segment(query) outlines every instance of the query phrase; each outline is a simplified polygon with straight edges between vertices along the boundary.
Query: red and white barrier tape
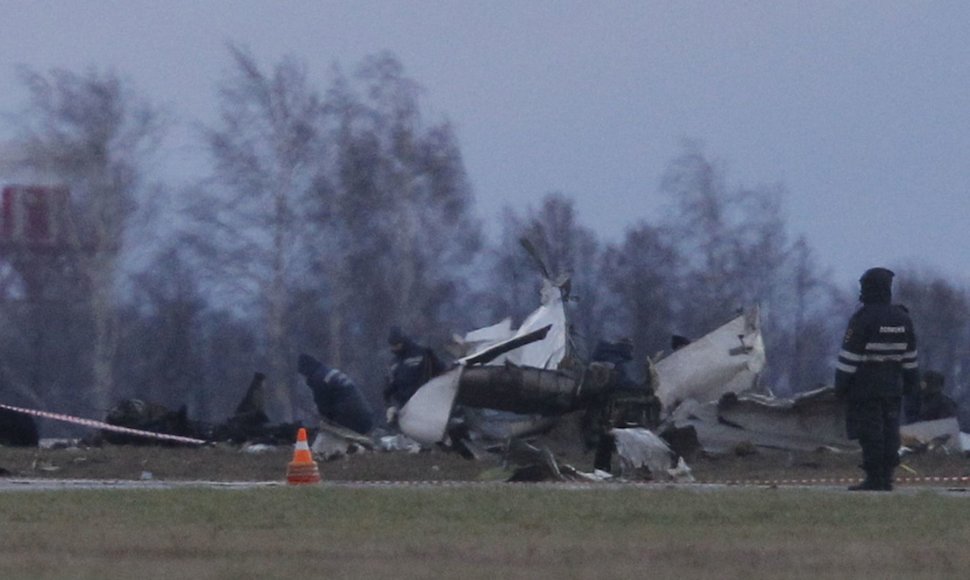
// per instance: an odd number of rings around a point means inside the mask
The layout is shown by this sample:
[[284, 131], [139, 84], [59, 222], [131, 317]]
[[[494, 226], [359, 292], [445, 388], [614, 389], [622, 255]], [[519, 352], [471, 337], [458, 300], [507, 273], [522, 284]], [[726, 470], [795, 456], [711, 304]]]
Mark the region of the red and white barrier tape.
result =
[[183, 436], [152, 432], [109, 424], [104, 422], [61, 414], [12, 406], [0, 403], [0, 408], [16, 412], [59, 421], [111, 431], [156, 439], [173, 441], [192, 444], [204, 444], [209, 443], [204, 440]]
[[[713, 484], [733, 486], [791, 486], [846, 484], [862, 482], [862, 477], [843, 477], [841, 478], [782, 479], [778, 480], [723, 480], [695, 481], [699, 484]], [[970, 483], [970, 476], [916, 476], [914, 477], [898, 477], [893, 480], [896, 484], [940, 483], [947, 484], [965, 484]]]

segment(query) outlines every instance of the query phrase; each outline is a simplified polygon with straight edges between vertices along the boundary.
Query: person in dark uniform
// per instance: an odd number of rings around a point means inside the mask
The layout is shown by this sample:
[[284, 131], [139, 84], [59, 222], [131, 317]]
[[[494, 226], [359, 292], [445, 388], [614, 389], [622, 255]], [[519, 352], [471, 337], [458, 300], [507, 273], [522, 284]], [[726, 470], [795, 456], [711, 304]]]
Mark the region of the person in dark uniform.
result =
[[883, 268], [873, 268], [866, 271], [860, 279], [860, 301], [862, 305], [850, 319], [838, 357], [835, 379], [835, 393], [846, 402], [847, 433], [850, 439], [857, 439], [861, 445], [865, 480], [860, 484], [852, 486], [849, 490], [891, 490], [893, 472], [899, 461], [900, 434], [899, 430], [902, 396], [914, 393], [919, 385], [918, 354], [914, 327], [906, 308], [892, 304], [893, 271]]
[[395, 424], [398, 411], [407, 403], [421, 385], [444, 371], [446, 367], [431, 348], [421, 346], [403, 333], [399, 327], [392, 327], [388, 337], [388, 344], [394, 358], [383, 394], [386, 410], [386, 420], [389, 425]]
[[587, 429], [591, 431], [588, 435], [589, 443], [595, 448], [594, 461], [594, 468], [608, 473], [612, 472], [612, 457], [616, 450], [615, 437], [609, 432], [615, 428], [654, 428], [659, 421], [660, 407], [659, 400], [655, 397], [649, 377], [642, 383], [638, 383], [628, 376], [626, 366], [633, 358], [633, 343], [625, 338], [615, 342], [599, 341], [590, 360], [594, 364], [606, 365], [610, 370], [610, 386], [602, 401], [590, 407], [584, 420]]
[[954, 417], [958, 415], [958, 407], [955, 401], [944, 393], [944, 376], [938, 372], [930, 370], [924, 373], [919, 396], [920, 403], [917, 417], [919, 421], [930, 421]]
[[300, 354], [298, 358], [298, 372], [304, 376], [307, 384], [311, 390], [319, 415], [327, 420], [364, 435], [368, 434], [374, 427], [374, 418], [372, 408], [355, 383], [345, 374], [337, 369], [327, 367], [309, 354]]

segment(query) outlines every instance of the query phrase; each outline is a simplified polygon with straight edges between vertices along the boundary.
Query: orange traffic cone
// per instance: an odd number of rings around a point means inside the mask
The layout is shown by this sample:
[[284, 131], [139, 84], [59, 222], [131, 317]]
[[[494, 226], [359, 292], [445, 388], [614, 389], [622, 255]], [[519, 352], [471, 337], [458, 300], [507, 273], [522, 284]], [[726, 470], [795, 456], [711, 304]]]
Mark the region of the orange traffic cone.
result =
[[287, 482], [292, 485], [320, 483], [321, 479], [317, 463], [313, 459], [307, 440], [307, 434], [306, 429], [301, 427], [298, 432], [296, 445], [294, 451], [293, 460], [288, 464], [287, 473]]

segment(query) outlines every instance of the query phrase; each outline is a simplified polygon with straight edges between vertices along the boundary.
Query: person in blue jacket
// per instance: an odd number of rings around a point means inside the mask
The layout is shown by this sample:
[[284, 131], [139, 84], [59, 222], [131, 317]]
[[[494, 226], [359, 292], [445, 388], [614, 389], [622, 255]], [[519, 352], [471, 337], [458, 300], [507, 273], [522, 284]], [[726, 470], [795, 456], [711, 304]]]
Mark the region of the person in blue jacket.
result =
[[374, 427], [374, 415], [370, 405], [356, 384], [340, 370], [328, 367], [312, 356], [304, 353], [298, 356], [298, 372], [305, 377], [306, 383], [311, 390], [318, 412], [322, 418], [364, 435], [368, 434]]
[[442, 373], [447, 368], [431, 348], [420, 345], [402, 332], [397, 326], [391, 328], [388, 338], [388, 344], [393, 356], [393, 360], [383, 393], [383, 397], [386, 409], [386, 420], [389, 425], [396, 425], [398, 411], [404, 406], [421, 386], [432, 378]]

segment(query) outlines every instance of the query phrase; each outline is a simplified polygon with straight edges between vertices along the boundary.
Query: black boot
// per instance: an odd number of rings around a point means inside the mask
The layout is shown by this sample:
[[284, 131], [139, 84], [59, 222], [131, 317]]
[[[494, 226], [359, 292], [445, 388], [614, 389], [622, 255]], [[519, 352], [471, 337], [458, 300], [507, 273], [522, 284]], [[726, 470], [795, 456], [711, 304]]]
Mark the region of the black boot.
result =
[[847, 487], [849, 491], [873, 491], [882, 490], [884, 486], [883, 479], [883, 475], [885, 471], [881, 466], [875, 465], [862, 465], [866, 475], [864, 480], [861, 483]]
[[868, 475], [861, 483], [850, 486], [846, 489], [850, 491], [875, 491], [883, 489], [883, 483], [878, 479], [877, 479]]
[[880, 483], [882, 484], [881, 489], [884, 491], [893, 491], [893, 477], [894, 467], [888, 467], [884, 470], [882, 479]]

